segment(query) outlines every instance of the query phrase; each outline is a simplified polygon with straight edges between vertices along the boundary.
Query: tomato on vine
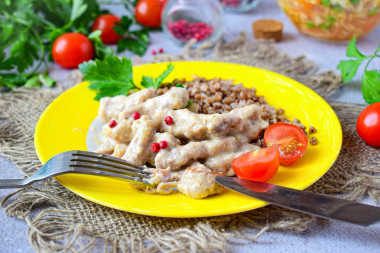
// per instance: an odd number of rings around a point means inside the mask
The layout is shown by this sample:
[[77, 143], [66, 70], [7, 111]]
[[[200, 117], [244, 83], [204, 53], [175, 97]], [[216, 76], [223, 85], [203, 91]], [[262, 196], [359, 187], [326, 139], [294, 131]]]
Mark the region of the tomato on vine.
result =
[[85, 61], [91, 60], [94, 56], [94, 49], [93, 45], [90, 40], [84, 35], [80, 33], [67, 33], [58, 37], [54, 42], [52, 49], [52, 56], [54, 61], [59, 65], [64, 68], [77, 68], [79, 64]]
[[108, 44], [114, 44], [118, 42], [122, 37], [118, 34], [113, 29], [116, 25], [116, 24], [121, 22], [120, 18], [114, 15], [110, 14], [103, 14], [96, 18], [96, 19], [92, 27], [92, 31], [99, 30], [102, 32], [100, 36], [101, 39], [103, 43]]
[[144, 26], [149, 27], [156, 28], [160, 27], [161, 23], [161, 14], [164, 6], [167, 0], [139, 0], [136, 5], [135, 10], [135, 18], [137, 22]]

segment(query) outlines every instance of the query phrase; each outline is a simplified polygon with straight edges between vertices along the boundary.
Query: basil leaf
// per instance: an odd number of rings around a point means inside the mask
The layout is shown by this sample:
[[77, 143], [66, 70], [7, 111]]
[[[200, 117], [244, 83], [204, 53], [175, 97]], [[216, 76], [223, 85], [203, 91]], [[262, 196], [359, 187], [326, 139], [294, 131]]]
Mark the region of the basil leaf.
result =
[[362, 88], [363, 96], [366, 102], [369, 104], [375, 103], [380, 101], [380, 72], [376, 70], [373, 70], [369, 71], [365, 71], [363, 77], [362, 84]]

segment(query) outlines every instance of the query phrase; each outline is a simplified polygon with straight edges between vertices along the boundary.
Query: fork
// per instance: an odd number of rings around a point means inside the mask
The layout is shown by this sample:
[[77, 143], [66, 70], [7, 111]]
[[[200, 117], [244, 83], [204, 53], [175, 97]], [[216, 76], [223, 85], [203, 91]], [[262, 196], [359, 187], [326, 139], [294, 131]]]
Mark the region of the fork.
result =
[[153, 186], [146, 180], [151, 178], [151, 173], [145, 170], [149, 167], [136, 165], [128, 162], [128, 161], [107, 155], [85, 151], [68, 151], [56, 155], [46, 162], [36, 173], [29, 177], [24, 179], [0, 179], [0, 189], [13, 188], [22, 188], [30, 185], [38, 181], [44, 180], [56, 176], [70, 173], [92, 175], [105, 176], [119, 178], [135, 182], [144, 184], [148, 186]]

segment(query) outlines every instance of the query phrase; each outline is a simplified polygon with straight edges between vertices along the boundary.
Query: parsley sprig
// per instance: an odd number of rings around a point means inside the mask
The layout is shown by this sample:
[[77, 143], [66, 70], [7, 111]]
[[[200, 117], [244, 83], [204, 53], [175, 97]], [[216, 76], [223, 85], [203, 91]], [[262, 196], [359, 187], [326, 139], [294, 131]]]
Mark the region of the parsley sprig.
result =
[[[124, 57], [120, 58], [116, 56], [106, 56], [104, 60], [95, 59], [78, 65], [80, 70], [84, 76], [84, 80], [91, 82], [88, 88], [97, 91], [97, 93], [94, 99], [98, 100], [103, 97], [109, 96], [112, 97], [118, 95], [127, 95], [129, 91], [139, 89], [141, 87], [136, 86], [133, 81], [133, 72], [131, 60]], [[141, 86], [147, 88], [151, 87], [158, 88], [167, 76], [170, 74], [174, 67], [170, 62], [165, 71], [156, 78], [143, 76], [141, 83]]]
[[355, 75], [360, 65], [365, 61], [367, 61], [362, 79], [362, 90], [365, 101], [369, 104], [380, 101], [380, 69], [374, 70], [368, 70], [370, 63], [375, 59], [380, 57], [380, 43], [376, 51], [371, 55], [363, 55], [358, 49], [356, 43], [356, 36], [350, 42], [347, 47], [346, 56], [352, 58], [349, 60], [341, 60], [337, 68], [341, 70], [342, 78], [345, 83], [351, 81]]

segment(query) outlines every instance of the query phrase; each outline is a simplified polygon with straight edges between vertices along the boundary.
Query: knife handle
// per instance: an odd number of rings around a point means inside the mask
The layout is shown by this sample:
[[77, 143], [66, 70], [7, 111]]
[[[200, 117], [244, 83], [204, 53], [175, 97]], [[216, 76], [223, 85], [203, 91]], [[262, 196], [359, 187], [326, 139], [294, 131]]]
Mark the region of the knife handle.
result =
[[359, 225], [366, 226], [376, 223], [380, 221], [380, 208], [374, 206], [363, 204], [353, 201], [346, 200], [324, 195], [294, 189], [271, 184], [258, 182], [230, 177], [217, 177], [215, 181], [233, 190], [269, 203], [321, 217], [343, 221]]

